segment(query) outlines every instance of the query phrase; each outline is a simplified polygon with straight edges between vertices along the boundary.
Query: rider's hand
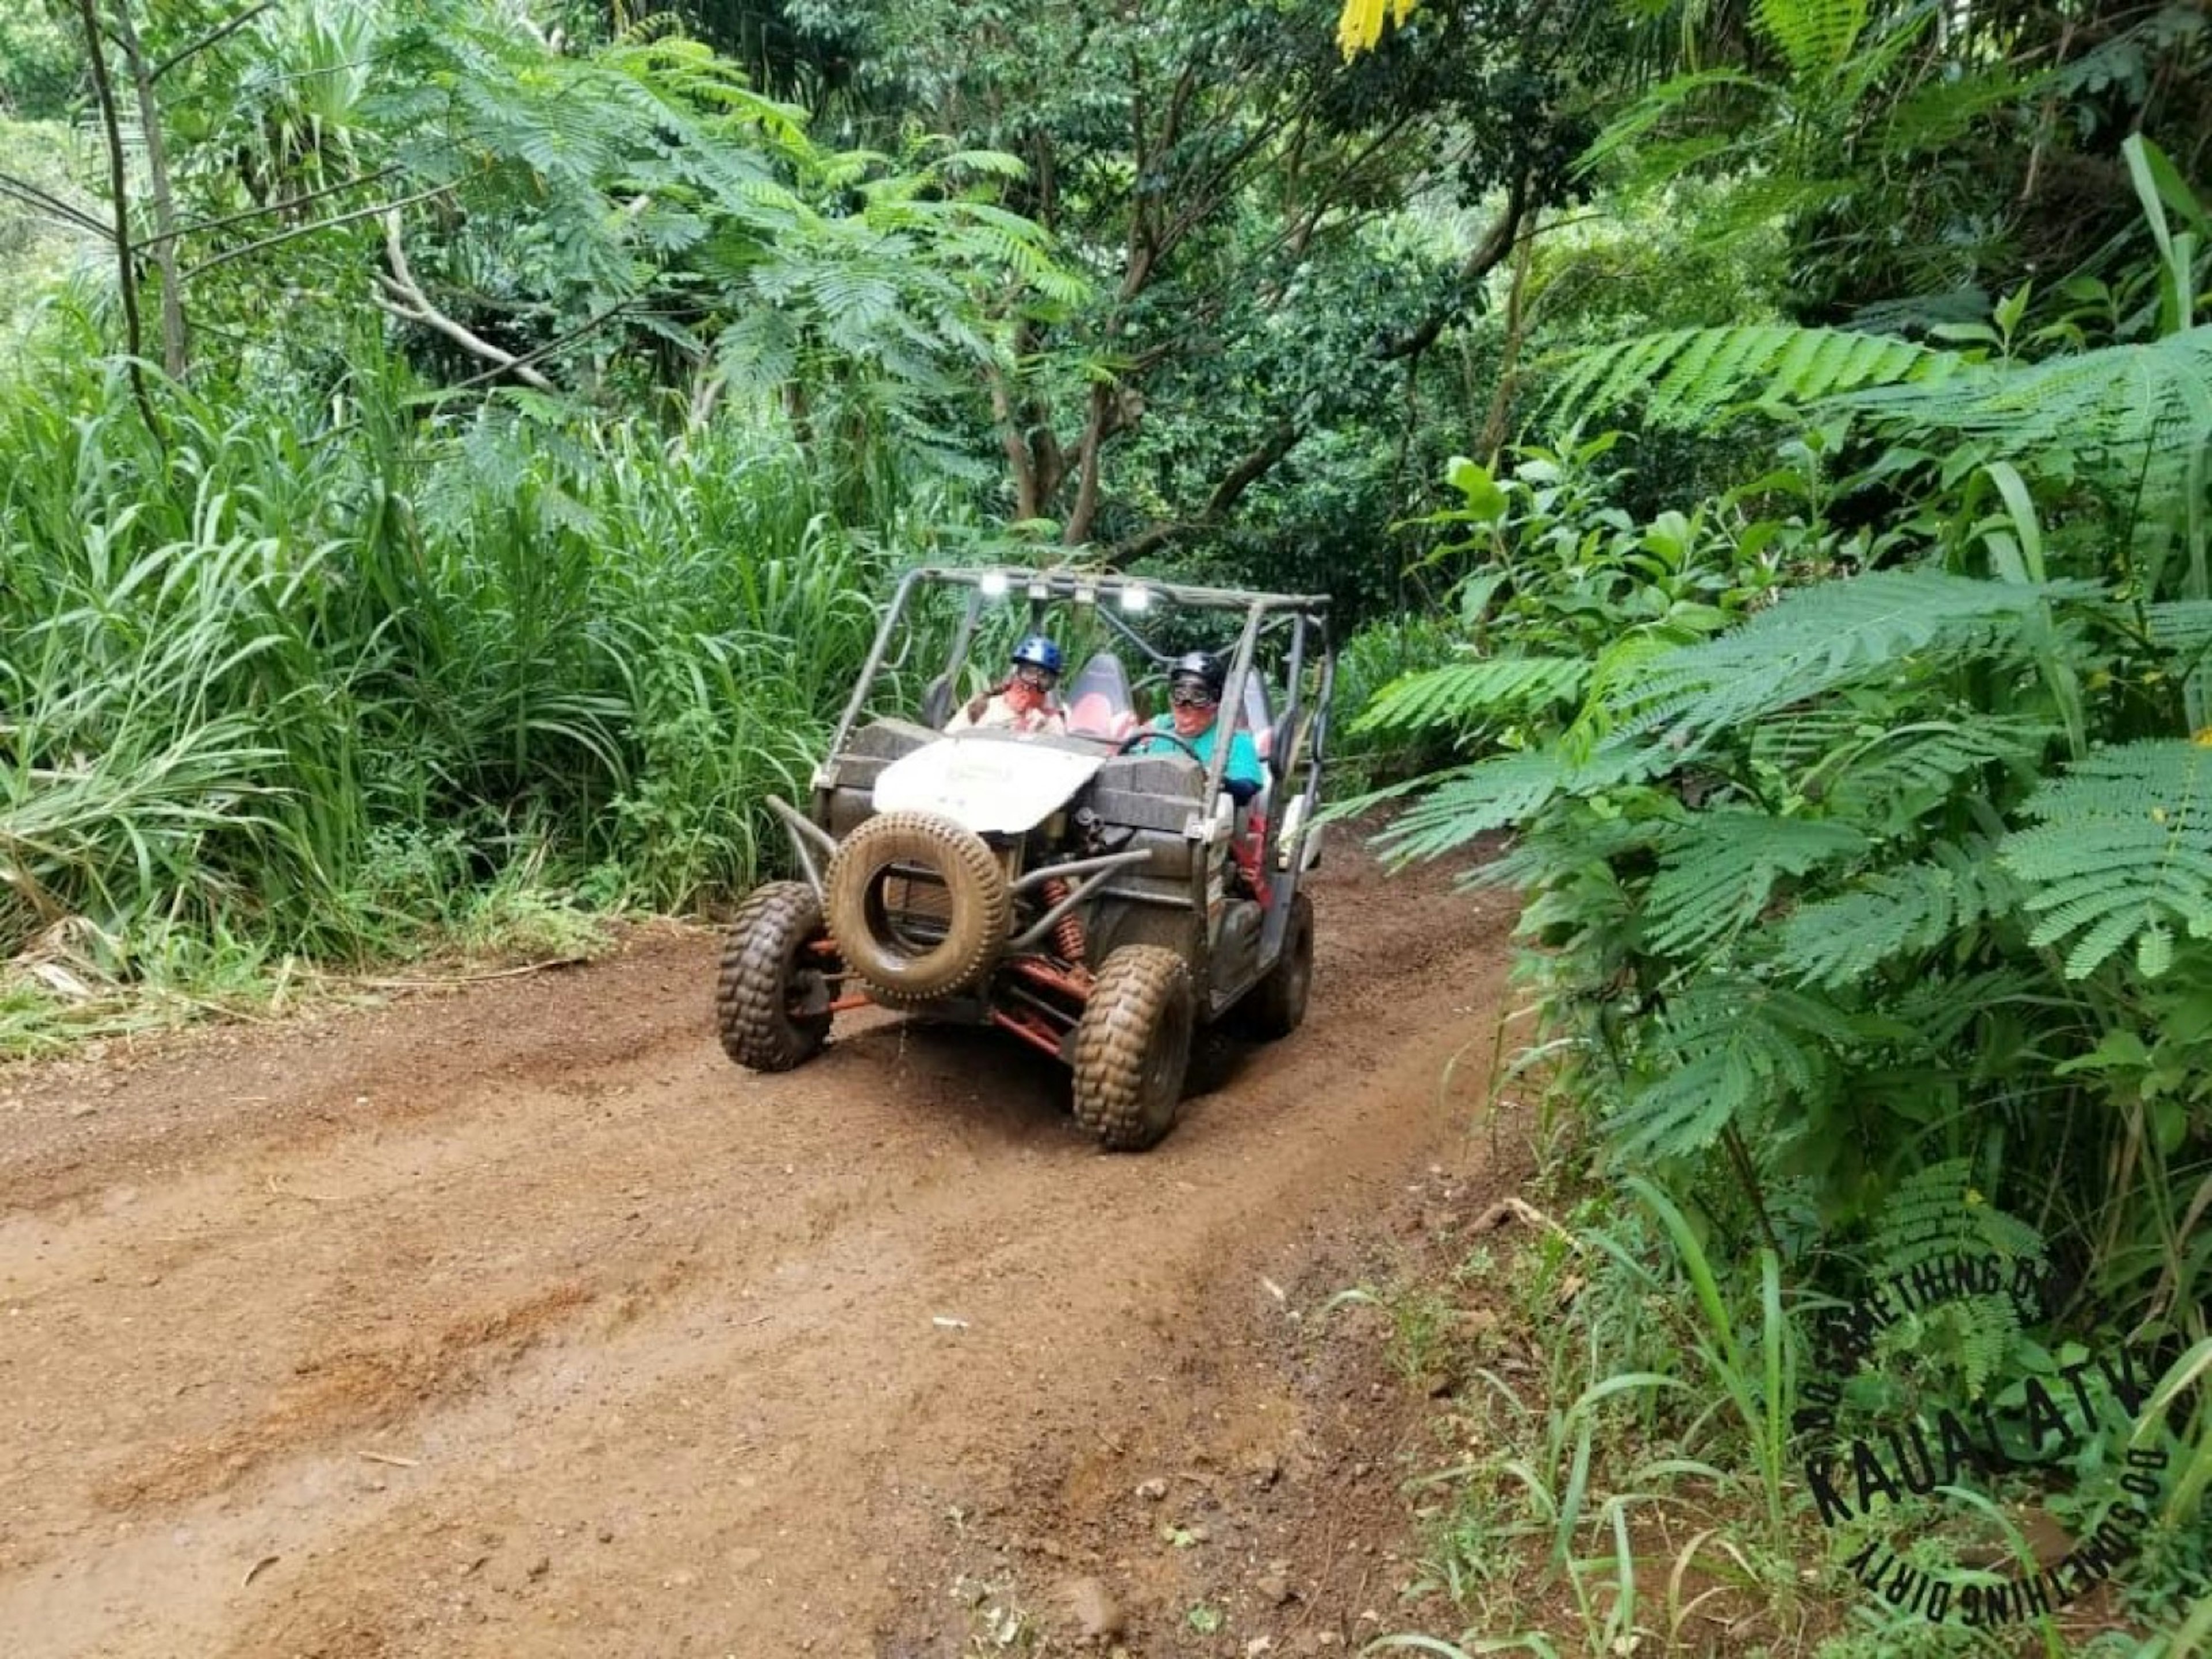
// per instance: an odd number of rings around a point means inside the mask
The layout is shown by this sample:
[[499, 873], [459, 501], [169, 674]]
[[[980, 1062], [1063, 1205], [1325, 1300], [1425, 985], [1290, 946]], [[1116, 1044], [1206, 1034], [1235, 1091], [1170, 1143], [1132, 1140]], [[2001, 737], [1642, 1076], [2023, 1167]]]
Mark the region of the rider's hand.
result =
[[977, 693], [966, 706], [965, 713], [970, 722], [980, 721], [988, 707], [989, 698], [988, 693]]

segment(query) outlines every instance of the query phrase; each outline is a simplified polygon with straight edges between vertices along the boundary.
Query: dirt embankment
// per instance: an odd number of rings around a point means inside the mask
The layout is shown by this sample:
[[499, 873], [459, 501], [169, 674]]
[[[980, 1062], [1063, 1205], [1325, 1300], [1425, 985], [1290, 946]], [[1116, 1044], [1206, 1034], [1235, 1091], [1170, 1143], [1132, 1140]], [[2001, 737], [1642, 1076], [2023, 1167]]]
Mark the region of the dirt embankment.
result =
[[1505, 969], [1507, 907], [1454, 896], [1437, 873], [1388, 880], [1343, 838], [1315, 885], [1319, 936], [1314, 1005], [1301, 1033], [1266, 1048], [1208, 1041], [1182, 1125], [1151, 1154], [1103, 1156], [1069, 1126], [1060, 1076], [1010, 1040], [849, 1016], [819, 1060], [786, 1078], [750, 1077], [723, 1059], [709, 1025], [714, 939], [653, 932], [596, 966], [264, 1030], [204, 1032], [125, 1057], [0, 1071], [0, 1648], [9, 1656], [741, 1656], [1069, 1651], [1088, 1626], [1131, 1653], [1322, 1651], [1397, 1622], [1395, 1452], [1407, 1426], [1367, 1346], [1328, 1337], [1317, 1309], [1389, 1248], [1389, 1228], [1473, 1211], [1504, 1182], [1473, 1127]]

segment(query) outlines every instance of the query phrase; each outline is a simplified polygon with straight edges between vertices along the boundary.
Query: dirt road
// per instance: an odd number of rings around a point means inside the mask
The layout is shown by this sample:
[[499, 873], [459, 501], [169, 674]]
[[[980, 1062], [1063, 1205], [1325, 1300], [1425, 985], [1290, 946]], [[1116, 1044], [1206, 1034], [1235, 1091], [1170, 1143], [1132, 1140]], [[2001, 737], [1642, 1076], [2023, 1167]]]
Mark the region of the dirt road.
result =
[[15, 1659], [164, 1656], [902, 1655], [1066, 1650], [1085, 1628], [1139, 1653], [1310, 1650], [1389, 1596], [1382, 1576], [1337, 1570], [1358, 1516], [1396, 1507], [1382, 1469], [1346, 1460], [1394, 1431], [1372, 1389], [1316, 1347], [1315, 1310], [1365, 1259], [1394, 1205], [1455, 1201], [1504, 975], [1505, 908], [1453, 896], [1437, 874], [1385, 880], [1341, 831], [1315, 891], [1320, 934], [1313, 1009], [1299, 1035], [1264, 1049], [1210, 1042], [1181, 1127], [1152, 1154], [1103, 1156], [1072, 1130], [1054, 1071], [1009, 1041], [849, 1015], [820, 1060], [787, 1078], [750, 1077], [725, 1060], [710, 1030], [713, 938], [647, 933], [600, 964], [264, 1030], [203, 1032], [134, 1056], [0, 1071], [0, 1650]]

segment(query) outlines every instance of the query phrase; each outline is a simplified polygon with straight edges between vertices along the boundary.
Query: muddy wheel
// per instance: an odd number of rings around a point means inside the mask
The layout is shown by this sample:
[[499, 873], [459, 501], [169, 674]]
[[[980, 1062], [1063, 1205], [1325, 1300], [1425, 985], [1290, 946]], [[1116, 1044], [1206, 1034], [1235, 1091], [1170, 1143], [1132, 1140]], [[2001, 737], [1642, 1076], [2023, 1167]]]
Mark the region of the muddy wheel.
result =
[[1310, 899], [1302, 890], [1295, 895], [1280, 955], [1273, 967], [1249, 994], [1238, 1009], [1240, 1024], [1251, 1034], [1266, 1041], [1287, 1036], [1303, 1023], [1310, 990], [1314, 944], [1314, 925]]
[[[824, 875], [827, 921], [845, 962], [878, 1001], [891, 1006], [909, 1006], [967, 989], [982, 979], [1006, 943], [1012, 920], [1012, 895], [998, 860], [981, 837], [951, 821], [926, 812], [884, 813], [859, 824], [841, 845]], [[923, 881], [932, 884], [924, 905], [894, 900], [893, 888], [908, 894]]]
[[1109, 1150], [1136, 1151], [1154, 1146], [1172, 1128], [1178, 1115], [1191, 1050], [1194, 1022], [1194, 996], [1188, 969], [1180, 955], [1155, 945], [1131, 945], [1115, 951], [1103, 962], [1073, 1036], [1073, 1110], [1078, 1124]]
[[810, 887], [796, 882], [775, 882], [757, 888], [740, 904], [728, 931], [719, 976], [716, 1003], [721, 1044], [732, 1060], [750, 1070], [773, 1073], [790, 1070], [808, 1060], [823, 1046], [832, 1024], [829, 982], [808, 947], [826, 937], [820, 906]]

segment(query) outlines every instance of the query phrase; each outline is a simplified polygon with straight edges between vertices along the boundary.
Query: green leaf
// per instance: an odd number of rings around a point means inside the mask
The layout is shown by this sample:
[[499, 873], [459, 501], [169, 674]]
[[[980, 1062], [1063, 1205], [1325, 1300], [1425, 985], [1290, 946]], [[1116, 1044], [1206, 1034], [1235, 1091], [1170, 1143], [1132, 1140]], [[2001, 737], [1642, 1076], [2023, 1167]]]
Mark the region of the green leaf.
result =
[[[2023, 808], [2039, 824], [2008, 836], [2001, 854], [2026, 887], [2025, 907], [2041, 918], [2030, 938], [2038, 945], [2071, 942], [2064, 969], [2069, 978], [2085, 978], [2118, 950], [2151, 929], [2178, 926], [2194, 939], [2212, 935], [2212, 749], [2182, 740], [2145, 740], [2097, 751], [2039, 787]], [[2162, 967], [2161, 946], [2149, 945], [2149, 965]]]
[[1462, 495], [1467, 514], [1480, 520], [1492, 520], [1504, 515], [1508, 505], [1508, 498], [1487, 469], [1464, 456], [1453, 458], [1446, 470], [1447, 483]]

